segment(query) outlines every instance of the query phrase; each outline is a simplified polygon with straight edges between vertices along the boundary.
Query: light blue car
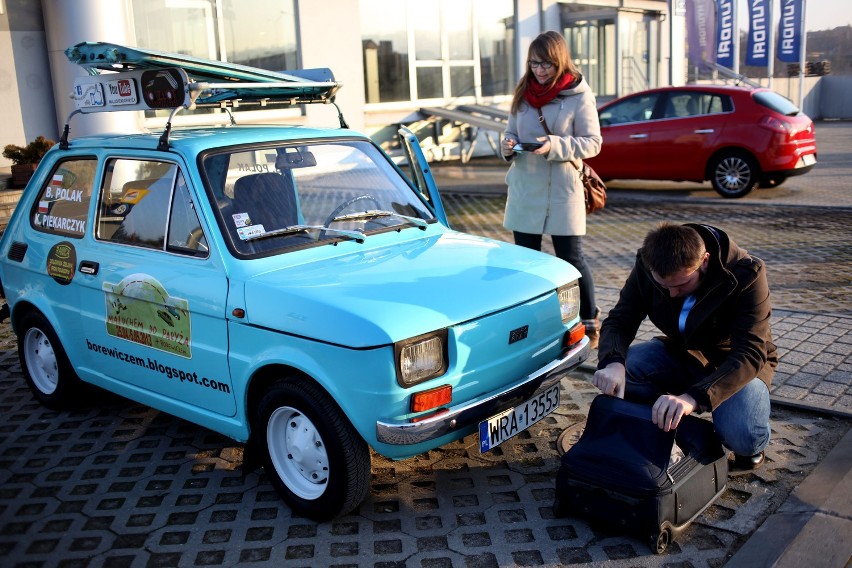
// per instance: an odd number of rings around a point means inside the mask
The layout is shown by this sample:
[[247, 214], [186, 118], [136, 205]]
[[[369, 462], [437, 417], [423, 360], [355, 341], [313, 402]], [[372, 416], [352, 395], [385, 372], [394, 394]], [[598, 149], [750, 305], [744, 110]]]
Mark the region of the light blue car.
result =
[[[550, 255], [451, 230], [427, 164], [412, 132], [400, 131], [411, 179], [370, 138], [346, 128], [322, 129], [297, 126], [218, 126], [171, 130], [160, 133], [73, 138], [68, 132], [40, 163], [0, 241], [0, 278], [17, 336], [23, 373], [37, 400], [56, 409], [82, 402], [87, 383], [180, 417], [247, 444], [247, 463], [255, 456], [286, 503], [298, 514], [321, 521], [353, 511], [370, 491], [370, 449], [391, 459], [404, 459], [476, 433], [483, 453], [530, 427], [559, 406], [559, 381], [587, 358], [589, 348], [579, 316], [578, 271]], [[320, 81], [205, 61], [102, 44], [82, 44], [68, 50], [71, 60], [97, 70], [94, 60], [115, 71], [121, 61], [132, 71], [83, 77], [76, 87], [78, 113], [182, 107], [279, 96], [292, 103], [329, 102], [338, 85], [327, 77]], [[217, 64], [242, 81], [226, 89], [210, 82]], [[268, 81], [273, 96], [257, 85]]]

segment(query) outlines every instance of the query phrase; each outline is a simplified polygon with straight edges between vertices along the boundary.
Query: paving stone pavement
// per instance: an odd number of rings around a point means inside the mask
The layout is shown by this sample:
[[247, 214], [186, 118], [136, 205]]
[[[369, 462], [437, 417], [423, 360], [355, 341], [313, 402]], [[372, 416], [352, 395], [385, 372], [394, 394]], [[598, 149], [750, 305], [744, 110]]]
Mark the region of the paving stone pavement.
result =
[[[231, 566], [483, 568], [521, 566], [722, 567], [850, 429], [850, 346], [852, 266], [850, 206], [832, 207], [801, 190], [813, 175], [828, 192], [847, 179], [852, 160], [827, 152], [823, 168], [781, 187], [798, 201], [792, 205], [762, 203], [765, 195], [781, 195], [782, 189], [733, 202], [697, 195], [707, 188], [687, 189], [689, 200], [662, 200], [650, 193], [614, 190], [607, 209], [591, 217], [585, 249], [595, 275], [601, 307], [611, 308], [643, 234], [656, 220], [701, 221], [721, 225], [742, 244], [769, 263], [774, 303], [773, 329], [782, 352], [771, 419], [773, 435], [762, 470], [730, 477], [727, 490], [663, 555], [653, 555], [643, 537], [606, 533], [574, 518], [555, 519], [551, 512], [560, 433], [579, 433], [595, 391], [582, 371], [562, 382], [560, 408], [535, 427], [482, 456], [474, 436], [416, 458], [394, 462], [374, 455], [370, 496], [354, 513], [323, 524], [294, 516], [278, 498], [262, 471], [242, 471], [243, 447], [226, 438], [155, 410], [106, 394], [93, 396], [86, 407], [74, 412], [53, 412], [37, 404], [24, 384], [13, 338], [7, 324], [0, 324], [0, 567], [134, 567]], [[502, 197], [461, 191], [445, 197], [454, 227], [507, 240], [502, 228]], [[852, 142], [851, 129], [828, 125], [825, 139]], [[827, 566], [814, 549], [813, 566]]]
[[[659, 221], [700, 222], [724, 228], [734, 240], [767, 262], [773, 305], [772, 330], [781, 355], [772, 391], [774, 398], [852, 417], [852, 248], [852, 209], [827, 207], [790, 207], [778, 206], [757, 208], [751, 205], [657, 201], [653, 204], [633, 198], [625, 192], [611, 198], [608, 207], [588, 218], [588, 236], [583, 240], [584, 252], [594, 276], [599, 305], [605, 315], [615, 303], [621, 285], [627, 276], [646, 232]], [[511, 234], [501, 227], [505, 198], [501, 195], [454, 194], [446, 198], [451, 227], [511, 242]], [[652, 328], [648, 323], [639, 331], [652, 337]], [[553, 252], [548, 238], [544, 238], [544, 251]]]

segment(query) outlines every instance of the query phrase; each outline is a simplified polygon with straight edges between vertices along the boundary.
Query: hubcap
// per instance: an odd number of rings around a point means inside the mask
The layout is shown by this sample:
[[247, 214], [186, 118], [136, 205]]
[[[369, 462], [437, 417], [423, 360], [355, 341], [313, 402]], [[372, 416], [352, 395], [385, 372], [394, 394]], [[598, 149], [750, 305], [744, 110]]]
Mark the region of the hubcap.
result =
[[751, 174], [750, 169], [747, 163], [740, 158], [731, 157], [723, 160], [717, 169], [716, 176], [720, 186], [731, 191], [737, 191], [746, 187], [750, 180]]
[[27, 331], [24, 341], [24, 347], [27, 369], [33, 382], [40, 392], [49, 395], [55, 391], [58, 385], [58, 364], [54, 350], [47, 336], [40, 329], [32, 328]]
[[278, 475], [291, 491], [300, 497], [306, 499], [316, 499], [324, 493], [327, 487], [329, 472], [329, 462], [324, 442], [312, 421], [296, 409], [289, 407], [282, 407], [275, 410], [270, 417], [267, 426], [267, 441], [270, 457]]

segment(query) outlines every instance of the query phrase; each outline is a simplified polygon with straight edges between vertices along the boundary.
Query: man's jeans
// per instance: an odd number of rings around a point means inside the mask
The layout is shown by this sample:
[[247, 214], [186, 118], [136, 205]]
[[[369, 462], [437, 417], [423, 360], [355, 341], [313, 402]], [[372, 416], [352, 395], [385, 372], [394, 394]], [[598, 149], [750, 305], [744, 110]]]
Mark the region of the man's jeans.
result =
[[[633, 345], [628, 350], [626, 366], [627, 377], [625, 399], [651, 404], [662, 394], [682, 394], [688, 387], [682, 378], [705, 376], [706, 372], [699, 363], [690, 357], [679, 357], [665, 346], [661, 340], [655, 339]], [[771, 432], [769, 423], [770, 399], [768, 390], [764, 382], [755, 377], [751, 382], [724, 402], [712, 412], [715, 429], [725, 446], [738, 455], [750, 456], [763, 451], [769, 442]]]

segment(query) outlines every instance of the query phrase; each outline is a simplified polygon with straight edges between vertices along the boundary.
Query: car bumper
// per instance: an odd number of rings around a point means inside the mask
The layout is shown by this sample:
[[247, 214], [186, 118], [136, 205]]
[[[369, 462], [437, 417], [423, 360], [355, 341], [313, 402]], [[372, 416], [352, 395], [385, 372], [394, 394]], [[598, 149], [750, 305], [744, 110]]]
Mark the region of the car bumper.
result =
[[584, 337], [578, 345], [563, 353], [561, 357], [528, 375], [519, 382], [506, 390], [489, 396], [448, 408], [442, 414], [416, 422], [402, 421], [398, 422], [376, 421], [376, 435], [379, 442], [394, 445], [411, 445], [429, 441], [476, 424], [502, 411], [512, 407], [547, 390], [557, 383], [587, 359], [590, 351], [588, 339]]

